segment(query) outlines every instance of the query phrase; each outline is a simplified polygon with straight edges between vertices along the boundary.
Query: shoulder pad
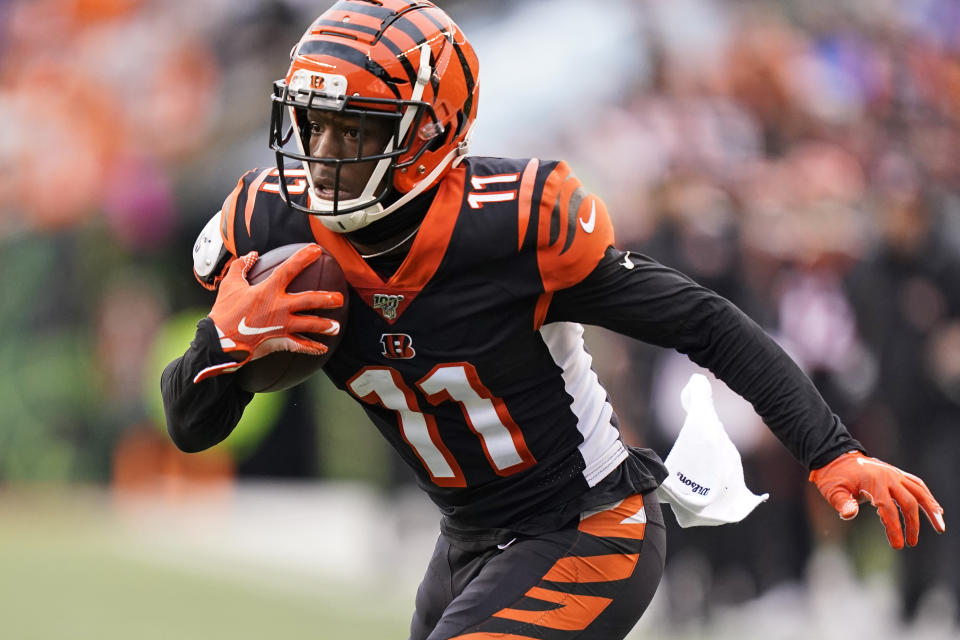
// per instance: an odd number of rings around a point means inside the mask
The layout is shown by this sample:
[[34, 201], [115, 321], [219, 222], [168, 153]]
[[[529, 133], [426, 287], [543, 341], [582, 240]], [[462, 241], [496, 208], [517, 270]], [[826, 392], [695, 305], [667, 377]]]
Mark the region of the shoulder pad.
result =
[[224, 244], [221, 234], [221, 227], [222, 211], [218, 211], [208, 222], [200, 233], [193, 247], [193, 263], [195, 275], [200, 282], [206, 286], [214, 286], [230, 256], [229, 252]]
[[614, 234], [611, 220], [602, 200], [584, 188], [565, 162], [560, 162], [551, 170], [544, 183], [539, 203], [537, 237], [537, 257], [543, 283], [547, 293], [569, 287], [579, 282], [593, 270], [603, 257], [608, 247], [614, 245]]
[[[279, 172], [274, 168], [254, 169], [243, 175], [225, 200], [221, 210], [221, 236], [229, 255], [240, 256], [252, 251], [264, 252], [277, 246], [297, 242], [310, 242], [313, 238], [310, 228], [310, 217], [292, 209], [281, 196]], [[291, 199], [305, 198], [300, 202], [305, 205], [307, 182], [304, 169], [292, 169], [285, 172]]]

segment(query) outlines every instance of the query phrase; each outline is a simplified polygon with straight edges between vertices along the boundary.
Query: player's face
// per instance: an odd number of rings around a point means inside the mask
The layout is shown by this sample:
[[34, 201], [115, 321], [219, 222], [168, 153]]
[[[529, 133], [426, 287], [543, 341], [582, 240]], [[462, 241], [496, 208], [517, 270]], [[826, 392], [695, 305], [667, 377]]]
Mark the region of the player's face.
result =
[[[357, 116], [313, 110], [307, 112], [309, 131], [309, 153], [315, 157], [345, 159], [382, 153], [393, 130], [392, 121], [384, 118], [368, 117], [364, 120]], [[340, 173], [339, 185], [336, 185], [336, 168], [333, 164], [309, 163], [316, 194], [324, 200], [347, 200], [360, 196], [376, 166], [376, 161], [343, 164]]]

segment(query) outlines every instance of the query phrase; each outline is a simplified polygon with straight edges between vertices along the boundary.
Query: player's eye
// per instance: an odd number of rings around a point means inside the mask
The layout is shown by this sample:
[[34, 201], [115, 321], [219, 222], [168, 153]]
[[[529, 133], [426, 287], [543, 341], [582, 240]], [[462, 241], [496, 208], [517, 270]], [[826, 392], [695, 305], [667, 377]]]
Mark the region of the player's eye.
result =
[[318, 122], [310, 122], [310, 135], [319, 135], [323, 133], [324, 127], [322, 123]]
[[360, 135], [360, 129], [356, 127], [348, 127], [344, 129], [344, 136], [351, 140], [357, 140]]

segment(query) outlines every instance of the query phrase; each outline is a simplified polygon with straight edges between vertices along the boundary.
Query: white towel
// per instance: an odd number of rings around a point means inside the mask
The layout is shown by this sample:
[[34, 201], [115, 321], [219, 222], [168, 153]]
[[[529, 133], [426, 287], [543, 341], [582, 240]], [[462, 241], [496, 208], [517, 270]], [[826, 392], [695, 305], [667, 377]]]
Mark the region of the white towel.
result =
[[681, 402], [687, 414], [684, 424], [665, 462], [670, 475], [658, 489], [657, 494], [660, 500], [669, 503], [680, 527], [709, 526], [741, 521], [760, 503], [768, 498], [770, 494], [755, 495], [745, 485], [740, 454], [726, 432], [714, 408], [710, 382], [701, 374], [693, 374], [681, 393]]

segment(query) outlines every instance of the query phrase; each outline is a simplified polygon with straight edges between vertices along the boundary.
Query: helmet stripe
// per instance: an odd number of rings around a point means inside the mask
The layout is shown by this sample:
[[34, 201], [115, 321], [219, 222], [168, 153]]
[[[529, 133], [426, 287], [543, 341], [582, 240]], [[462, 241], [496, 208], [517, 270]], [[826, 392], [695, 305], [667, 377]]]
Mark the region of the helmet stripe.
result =
[[[398, 29], [410, 37], [416, 47], [426, 43], [428, 39], [420, 28], [405, 15], [401, 14], [394, 19], [383, 25], [384, 34], [390, 26]], [[431, 75], [431, 83], [435, 96], [438, 90], [439, 84], [439, 79]], [[409, 64], [406, 54], [403, 57], [399, 56], [402, 62]], [[410, 80], [413, 85], [416, 80], [416, 73]], [[433, 63], [433, 54], [431, 49], [431, 63]], [[380, 37], [386, 40], [381, 33]]]
[[450, 25], [444, 25], [439, 22], [433, 14], [434, 12], [431, 10], [427, 10], [421, 13], [434, 24], [433, 25], [440, 31], [447, 33], [449, 38], [452, 40], [452, 34], [450, 31]]
[[461, 47], [457, 42], [453, 42], [454, 50], [459, 58], [465, 79], [467, 92], [468, 96], [464, 104], [463, 110], [467, 117], [473, 116], [473, 105], [475, 81], [468, 62], [463, 52]]
[[[326, 19], [322, 20], [317, 20], [311, 27], [324, 26], [334, 27], [346, 30], [351, 30], [374, 36], [380, 36], [377, 40], [381, 41], [398, 59], [406, 72], [410, 83], [413, 84], [416, 79], [416, 73], [406, 56], [400, 55], [404, 52], [399, 46], [388, 38], [382, 36], [382, 32], [380, 29], [354, 23]], [[342, 35], [334, 33], [321, 31], [321, 35], [325, 36], [334, 35]], [[344, 37], [351, 37], [344, 34]]]
[[435, 97], [439, 94], [439, 82], [440, 82], [438, 74], [431, 74], [430, 83], [431, 81], [431, 86]]
[[341, 11], [358, 13], [374, 17], [381, 20], [385, 20], [391, 16], [395, 15], [395, 11], [380, 6], [371, 4], [358, 2], [351, 0], [340, 0], [328, 11]]
[[[350, 22], [347, 22], [325, 19], [315, 21], [311, 27], [312, 28], [319, 26], [328, 26], [348, 30], [352, 30], [371, 35], [376, 35], [381, 32], [379, 29]], [[324, 35], [330, 34], [330, 32], [325, 32]]]
[[388, 38], [384, 37], [380, 41], [397, 57], [407, 74], [410, 84], [413, 85], [416, 83], [417, 73], [406, 55], [400, 55], [404, 52], [398, 45]]
[[297, 55], [326, 55], [344, 60], [362, 69], [366, 69], [384, 82], [390, 89], [398, 100], [402, 98], [400, 92], [392, 82], [392, 78], [384, 68], [362, 52], [352, 47], [342, 44], [321, 40], [310, 40], [303, 43], [297, 51]]
[[403, 15], [400, 15], [390, 22], [383, 25], [384, 32], [389, 27], [393, 26], [406, 34], [413, 40], [415, 45], [418, 46], [428, 40], [422, 30], [414, 23]]
[[[433, 14], [437, 10], [432, 7], [418, 7], [423, 10], [405, 12], [403, 16], [419, 29], [421, 33], [425, 32], [435, 34], [430, 37], [435, 39], [437, 35], [442, 35], [451, 45], [454, 41], [453, 34], [453, 27], [449, 24], [445, 26], [439, 22]], [[431, 83], [434, 95], [439, 95], [440, 78], [435, 75], [431, 77]], [[440, 59], [443, 55], [442, 50], [448, 44], [444, 42], [441, 46], [440, 53], [434, 53], [434, 64], [438, 64]], [[434, 28], [439, 34], [434, 33]]]

